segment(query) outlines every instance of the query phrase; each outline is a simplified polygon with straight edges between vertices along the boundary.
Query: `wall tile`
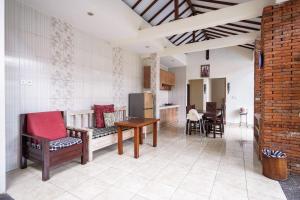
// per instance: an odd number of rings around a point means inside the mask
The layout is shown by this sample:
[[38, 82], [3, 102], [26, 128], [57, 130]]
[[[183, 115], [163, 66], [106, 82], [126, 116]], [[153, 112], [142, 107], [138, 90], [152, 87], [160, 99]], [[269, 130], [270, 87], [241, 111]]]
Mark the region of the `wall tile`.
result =
[[[6, 116], [6, 128], [7, 137], [6, 141], [7, 157], [7, 169], [11, 170], [18, 167], [19, 137], [19, 113], [36, 112], [50, 110], [71, 110], [90, 109], [93, 104], [109, 104], [113, 103], [120, 106], [127, 106], [128, 93], [137, 92], [142, 92], [142, 74], [141, 61], [139, 56], [130, 52], [120, 49], [117, 54], [113, 54], [113, 49], [108, 42], [99, 39], [73, 27], [60, 19], [42, 14], [42, 13], [24, 5], [16, 0], [6, 0], [6, 7]], [[21, 81], [28, 81], [32, 81], [32, 85], [22, 84], [21, 86]], [[118, 61], [115, 65], [113, 61]]]

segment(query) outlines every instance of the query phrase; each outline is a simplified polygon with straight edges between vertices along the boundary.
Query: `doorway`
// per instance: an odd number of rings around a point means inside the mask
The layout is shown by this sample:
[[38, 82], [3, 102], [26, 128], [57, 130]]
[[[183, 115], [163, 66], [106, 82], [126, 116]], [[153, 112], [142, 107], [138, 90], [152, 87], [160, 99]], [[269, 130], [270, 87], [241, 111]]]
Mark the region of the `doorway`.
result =
[[203, 110], [203, 102], [204, 98], [203, 93], [203, 79], [200, 79], [196, 80], [189, 80], [189, 101], [190, 105], [195, 105], [196, 109], [199, 110]]
[[226, 101], [226, 78], [212, 78], [210, 84], [211, 82], [211, 101], [217, 103], [217, 108], [221, 108], [224, 105]]
[[216, 102], [217, 104], [217, 108], [222, 108], [224, 112], [224, 116], [226, 112], [226, 78], [210, 78], [208, 79], [203, 79], [189, 80], [187, 87], [187, 95], [188, 95], [187, 99], [188, 105], [195, 105], [196, 109], [200, 112], [205, 111], [206, 103], [207, 102]]

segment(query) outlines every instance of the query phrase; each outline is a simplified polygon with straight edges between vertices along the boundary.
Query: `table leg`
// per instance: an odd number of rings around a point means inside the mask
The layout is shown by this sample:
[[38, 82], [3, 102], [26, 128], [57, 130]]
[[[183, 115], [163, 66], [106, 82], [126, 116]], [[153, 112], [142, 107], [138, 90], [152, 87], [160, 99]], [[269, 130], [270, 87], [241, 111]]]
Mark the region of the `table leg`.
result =
[[153, 123], [153, 147], [156, 147], [157, 145], [157, 122]]
[[139, 143], [142, 144], [143, 144], [143, 127], [140, 127], [139, 130]]
[[139, 156], [139, 141], [140, 143], [139, 136], [139, 128], [134, 128], [134, 158], [138, 158]]
[[122, 128], [120, 127], [118, 127], [118, 153], [119, 155], [123, 154], [123, 137]]

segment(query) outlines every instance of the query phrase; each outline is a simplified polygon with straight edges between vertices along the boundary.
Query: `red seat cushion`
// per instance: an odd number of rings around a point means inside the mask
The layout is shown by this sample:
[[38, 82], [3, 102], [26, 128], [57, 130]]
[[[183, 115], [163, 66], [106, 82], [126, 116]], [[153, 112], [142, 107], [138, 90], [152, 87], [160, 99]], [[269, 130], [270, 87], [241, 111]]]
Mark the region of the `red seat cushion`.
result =
[[54, 112], [49, 112], [31, 113], [27, 114], [27, 132], [32, 135], [46, 138], [50, 140], [55, 140], [61, 138], [63, 138], [67, 136], [67, 132], [66, 127], [64, 123], [64, 120], [60, 111], [52, 111]]
[[104, 118], [103, 113], [112, 112], [114, 112], [114, 105], [112, 104], [108, 105], [94, 105], [95, 119], [96, 124], [96, 128], [104, 128], [105, 126]]

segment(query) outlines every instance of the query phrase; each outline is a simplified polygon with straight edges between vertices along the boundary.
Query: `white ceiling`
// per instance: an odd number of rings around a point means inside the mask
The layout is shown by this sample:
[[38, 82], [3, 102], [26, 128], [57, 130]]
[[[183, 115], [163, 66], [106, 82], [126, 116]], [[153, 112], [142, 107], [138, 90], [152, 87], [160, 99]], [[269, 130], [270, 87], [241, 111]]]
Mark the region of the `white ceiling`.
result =
[[[150, 27], [150, 25], [130, 8], [121, 0], [22, 0], [21, 2], [47, 15], [57, 17], [71, 24], [76, 28], [99, 38], [110, 42], [111, 41], [135, 36], [140, 28]], [[165, 47], [174, 46], [166, 38], [153, 41], [136, 43], [136, 44], [127, 46], [126, 48], [140, 54], [144, 54], [161, 51]], [[94, 16], [87, 15], [87, 12], [93, 12]], [[179, 61], [181, 65], [185, 64]], [[167, 65], [168, 67], [172, 67], [172, 65]], [[169, 62], [172, 63], [171, 60], [171, 56]]]

